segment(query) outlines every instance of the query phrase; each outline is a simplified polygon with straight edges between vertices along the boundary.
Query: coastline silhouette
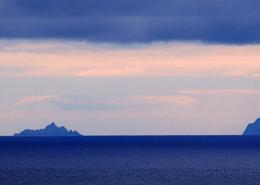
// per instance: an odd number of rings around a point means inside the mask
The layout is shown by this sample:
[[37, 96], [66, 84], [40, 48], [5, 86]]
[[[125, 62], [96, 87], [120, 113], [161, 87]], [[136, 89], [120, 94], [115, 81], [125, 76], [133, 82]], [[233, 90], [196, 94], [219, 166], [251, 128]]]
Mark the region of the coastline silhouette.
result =
[[[30, 129], [26, 129], [18, 133], [16, 133], [12, 136], [84, 136], [81, 134], [76, 130], [68, 130], [66, 127], [62, 126], [58, 127], [55, 122], [52, 122], [44, 128], [42, 129], [38, 129], [34, 130]], [[254, 136], [260, 136], [260, 118], [259, 118], [253, 123], [249, 123], [245, 129], [242, 135], [245, 136], [251, 135]]]
[[78, 131], [74, 130], [69, 130], [66, 128], [62, 126], [58, 127], [53, 121], [52, 123], [46, 126], [45, 128], [41, 129], [31, 130], [33, 129], [26, 129], [22, 131], [19, 133], [14, 134], [14, 136], [83, 136]]
[[260, 118], [259, 118], [253, 123], [249, 123], [246, 128], [243, 134], [244, 135], [260, 135]]

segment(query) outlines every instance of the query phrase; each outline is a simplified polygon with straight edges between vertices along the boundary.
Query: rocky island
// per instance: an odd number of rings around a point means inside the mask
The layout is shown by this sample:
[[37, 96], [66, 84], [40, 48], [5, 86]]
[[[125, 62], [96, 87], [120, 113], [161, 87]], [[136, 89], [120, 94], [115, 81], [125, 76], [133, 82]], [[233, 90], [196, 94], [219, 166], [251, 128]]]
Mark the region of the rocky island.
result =
[[260, 137], [260, 118], [259, 118], [253, 123], [249, 123], [246, 128], [243, 134], [244, 135], [256, 135], [254, 136], [259, 135]]
[[69, 130], [62, 126], [58, 127], [53, 121], [52, 123], [48, 125], [43, 129], [39, 129], [35, 130], [27, 129], [24, 130], [19, 133], [14, 134], [14, 136], [29, 136], [27, 137], [36, 136], [83, 136], [80, 133], [75, 130]]

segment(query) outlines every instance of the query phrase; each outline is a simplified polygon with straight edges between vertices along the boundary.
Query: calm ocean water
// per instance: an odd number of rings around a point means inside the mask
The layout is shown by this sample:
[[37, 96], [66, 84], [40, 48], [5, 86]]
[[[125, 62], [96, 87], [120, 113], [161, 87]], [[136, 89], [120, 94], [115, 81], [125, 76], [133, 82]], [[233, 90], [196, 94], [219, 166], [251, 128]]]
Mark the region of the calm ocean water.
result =
[[0, 185], [28, 185], [32, 184], [43, 185], [169, 185], [188, 185], [192, 184], [197, 185], [223, 185], [245, 185], [260, 185], [260, 137], [238, 136], [131, 136], [113, 136], [93, 137], [59, 137], [34, 138], [26, 137], [22, 138], [14, 137], [0, 137]]

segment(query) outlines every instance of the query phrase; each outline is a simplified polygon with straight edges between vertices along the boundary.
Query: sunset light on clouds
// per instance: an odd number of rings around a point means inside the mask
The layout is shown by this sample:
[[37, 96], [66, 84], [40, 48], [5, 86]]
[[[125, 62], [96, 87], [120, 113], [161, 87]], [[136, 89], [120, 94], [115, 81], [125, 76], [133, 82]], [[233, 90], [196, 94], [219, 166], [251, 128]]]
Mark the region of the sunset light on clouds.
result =
[[2, 127], [0, 134], [8, 135], [24, 128], [39, 128], [49, 122], [59, 122], [66, 126], [76, 128], [81, 132], [95, 135], [130, 134], [240, 134], [244, 128], [245, 124], [259, 116], [260, 104], [260, 41], [259, 2], [254, 0], [244, 1], [231, 0], [227, 2], [223, 0], [216, 1], [200, 0], [196, 1], [186, 0], [165, 0], [159, 3], [154, 0], [97, 1], [91, 0], [36, 1], [26, 0], [0, 0], [0, 123]]
[[14, 185], [18, 184], [37, 185], [158, 185], [260, 185], [260, 11], [260, 0], [0, 0], [0, 185]]
[[[23, 124], [33, 127], [53, 120], [75, 125], [83, 131], [93, 134], [148, 134], [233, 134], [239, 133], [243, 127], [244, 122], [257, 116], [259, 108], [260, 90], [259, 76], [260, 72], [260, 45], [238, 45], [208, 44], [200, 42], [161, 42], [133, 44], [100, 43], [80, 41], [42, 40], [0, 40], [0, 72], [2, 88], [2, 109], [1, 117], [2, 123], [11, 122], [14, 126], [2, 131], [2, 134], [13, 132], [18, 127], [24, 127]], [[209, 124], [212, 125], [207, 130], [203, 129]], [[110, 125], [108, 130], [102, 129]], [[236, 129], [231, 128], [237, 123]]]
[[[260, 73], [260, 45], [243, 46], [210, 45], [199, 43], [158, 43], [138, 45], [132, 45], [104, 44], [77, 42], [63, 42], [59, 41], [45, 42], [21, 42], [12, 42], [0, 51], [0, 76], [5, 77], [98, 77], [150, 77], [198, 76], [247, 76], [258, 77]], [[2, 46], [7, 42], [2, 41]]]

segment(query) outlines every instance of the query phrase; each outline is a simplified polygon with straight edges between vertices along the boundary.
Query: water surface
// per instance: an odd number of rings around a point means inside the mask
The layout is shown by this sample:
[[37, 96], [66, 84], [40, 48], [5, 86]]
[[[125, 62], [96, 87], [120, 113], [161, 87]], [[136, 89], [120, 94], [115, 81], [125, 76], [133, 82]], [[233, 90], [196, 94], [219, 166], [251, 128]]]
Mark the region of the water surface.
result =
[[133, 185], [170, 185], [174, 184], [179, 185], [189, 184], [222, 185], [222, 184], [231, 185], [245, 184], [259, 185], [260, 181], [260, 137], [246, 136], [113, 136], [88, 137], [0, 137], [0, 183], [6, 185], [27, 185], [31, 184], [46, 185]]

